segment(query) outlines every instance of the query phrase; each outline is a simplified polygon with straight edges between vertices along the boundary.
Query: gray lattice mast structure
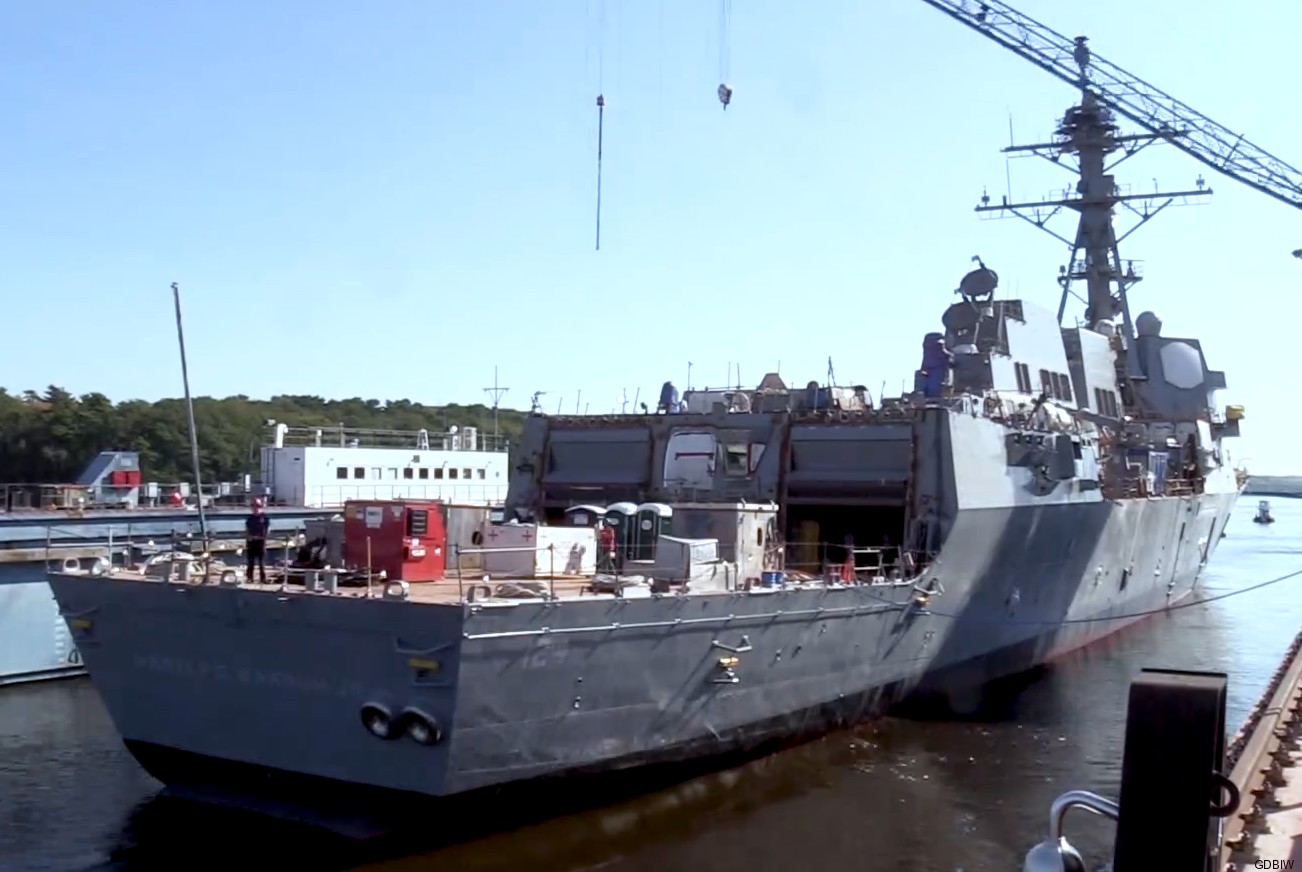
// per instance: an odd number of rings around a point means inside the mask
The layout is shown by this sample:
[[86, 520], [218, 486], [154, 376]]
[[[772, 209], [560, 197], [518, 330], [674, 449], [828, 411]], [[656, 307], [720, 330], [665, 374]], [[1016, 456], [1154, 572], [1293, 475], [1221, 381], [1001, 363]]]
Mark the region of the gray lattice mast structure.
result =
[[510, 388], [502, 388], [497, 385], [497, 367], [492, 367], [492, 388], [484, 388], [484, 393], [488, 394], [488, 399], [492, 404], [492, 440], [496, 442], [501, 436], [497, 429], [497, 407]]
[[[997, 0], [922, 0], [1080, 90], [1082, 100], [1063, 117], [1055, 142], [1005, 148], [1005, 152], [1033, 153], [1057, 164], [1064, 154], [1074, 155], [1078, 160], [1076, 192], [1039, 203], [991, 203], [985, 195], [977, 212], [1004, 211], [1023, 218], [1066, 244], [1072, 252], [1070, 262], [1059, 272], [1063, 293], [1058, 314], [1061, 323], [1072, 284], [1081, 280], [1088, 286], [1086, 323], [1091, 327], [1118, 314], [1122, 316], [1129, 358], [1134, 354], [1133, 330], [1125, 291], [1142, 277], [1129, 265], [1123, 270], [1117, 244], [1171, 203], [1212, 193], [1199, 178], [1196, 190], [1170, 193], [1124, 194], [1118, 190], [1111, 172], [1118, 163], [1155, 141], [1166, 141], [1221, 173], [1296, 208], [1302, 208], [1302, 172], [1155, 87], [1089, 51], [1085, 37], [1068, 38]], [[1049, 229], [1045, 223], [1064, 207], [1080, 213], [1076, 238], [1071, 241]], [[1116, 204], [1133, 210], [1141, 220], [1118, 240], [1111, 220]], [[1149, 133], [1121, 136], [1113, 120], [1114, 111], [1143, 127]], [[1123, 155], [1109, 166], [1109, 156], [1120, 151]], [[1131, 358], [1130, 372], [1137, 371]]]

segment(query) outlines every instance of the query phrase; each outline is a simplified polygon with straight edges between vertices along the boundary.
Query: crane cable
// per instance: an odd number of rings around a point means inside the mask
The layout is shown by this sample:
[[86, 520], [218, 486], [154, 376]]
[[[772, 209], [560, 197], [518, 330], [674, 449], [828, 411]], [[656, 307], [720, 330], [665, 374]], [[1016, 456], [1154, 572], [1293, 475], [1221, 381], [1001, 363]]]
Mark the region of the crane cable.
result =
[[596, 100], [598, 113], [596, 184], [596, 233], [595, 250], [600, 252], [601, 234], [602, 175], [605, 100], [604, 95], [604, 46], [606, 15], [606, 0], [599, 0], [597, 44], [598, 54], [598, 93]]
[[[1042, 620], [1018, 620], [1003, 616], [986, 618], [944, 612], [925, 607], [920, 608], [918, 614], [964, 621], [969, 623], [982, 621], [1004, 625], [1031, 625], [1048, 627], [1108, 622], [1141, 618], [1215, 602], [1258, 590], [1302, 576], [1302, 568], [1280, 576], [1242, 588], [1193, 600], [1147, 610], [1089, 618]], [[902, 604], [869, 592], [871, 597], [902, 611], [913, 607], [913, 602]], [[918, 594], [928, 595], [927, 591], [919, 589]], [[934, 596], [940, 592], [932, 592]]]
[[728, 83], [730, 68], [729, 34], [731, 11], [731, 0], [720, 0], [719, 11], [719, 84], [717, 90], [717, 96], [725, 112], [730, 103], [733, 91]]

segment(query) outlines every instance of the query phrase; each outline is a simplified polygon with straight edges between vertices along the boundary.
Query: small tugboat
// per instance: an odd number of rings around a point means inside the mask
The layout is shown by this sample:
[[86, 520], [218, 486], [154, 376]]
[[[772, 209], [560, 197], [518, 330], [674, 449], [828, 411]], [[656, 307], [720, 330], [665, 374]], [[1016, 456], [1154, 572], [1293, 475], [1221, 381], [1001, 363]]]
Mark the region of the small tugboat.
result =
[[1272, 524], [1274, 519], [1270, 511], [1269, 501], [1265, 500], [1260, 500], [1258, 506], [1257, 514], [1253, 518], [1253, 523], [1264, 524]]

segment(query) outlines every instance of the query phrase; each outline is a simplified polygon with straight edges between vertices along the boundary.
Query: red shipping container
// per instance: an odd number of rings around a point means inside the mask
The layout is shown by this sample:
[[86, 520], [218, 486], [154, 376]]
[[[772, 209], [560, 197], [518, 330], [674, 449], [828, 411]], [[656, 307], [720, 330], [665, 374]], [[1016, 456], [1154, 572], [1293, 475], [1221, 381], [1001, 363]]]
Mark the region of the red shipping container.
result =
[[440, 581], [446, 576], [446, 533], [441, 503], [436, 500], [348, 500], [344, 507], [344, 562], [348, 568], [364, 571], [368, 566], [368, 540], [369, 544], [369, 567], [374, 575], [385, 572], [388, 580], [401, 580], [413, 583]]

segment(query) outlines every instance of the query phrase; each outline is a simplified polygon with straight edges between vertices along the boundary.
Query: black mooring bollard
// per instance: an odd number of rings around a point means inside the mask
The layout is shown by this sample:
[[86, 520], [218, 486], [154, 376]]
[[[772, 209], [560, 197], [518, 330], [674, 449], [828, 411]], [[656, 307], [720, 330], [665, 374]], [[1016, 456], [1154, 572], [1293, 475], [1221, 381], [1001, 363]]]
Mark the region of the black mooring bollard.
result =
[[1227, 674], [1146, 669], [1132, 682], [1129, 700], [1113, 870], [1117, 872], [1145, 872], [1162, 869], [1214, 872], [1217, 867], [1221, 818], [1231, 802], [1237, 807], [1237, 793], [1224, 775]]
[[1224, 773], [1227, 676], [1223, 673], [1143, 670], [1130, 687], [1120, 794], [1118, 803], [1085, 791], [1069, 791], [1056, 799], [1050, 810], [1049, 839], [1033, 848], [1026, 857], [1023, 872], [1084, 872], [1085, 863], [1063, 835], [1064, 818], [1071, 808], [1084, 808], [1118, 821], [1112, 872], [1150, 872], [1170, 869], [1185, 872], [1217, 872], [1221, 819], [1237, 810], [1240, 795]]

